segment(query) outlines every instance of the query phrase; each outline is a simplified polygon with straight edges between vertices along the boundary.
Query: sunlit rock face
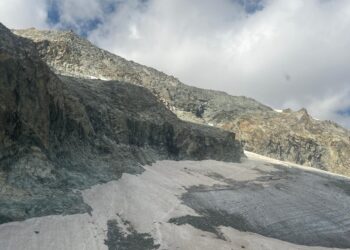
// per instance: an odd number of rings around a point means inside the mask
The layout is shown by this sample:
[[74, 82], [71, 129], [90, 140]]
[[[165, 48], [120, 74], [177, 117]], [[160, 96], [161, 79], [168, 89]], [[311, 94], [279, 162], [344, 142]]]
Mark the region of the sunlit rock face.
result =
[[181, 119], [201, 124], [222, 128], [235, 133], [237, 138], [242, 141], [246, 149], [266, 156], [314, 167], [341, 174], [350, 175], [350, 132], [331, 121], [321, 121], [311, 118], [305, 109], [294, 112], [287, 110], [278, 112], [250, 98], [239, 96], [231, 96], [222, 92], [201, 89], [188, 86], [173, 77], [148, 67], [129, 61], [98, 48], [86, 40], [79, 37], [72, 32], [44, 31], [30, 29], [13, 31], [18, 35], [29, 38], [34, 41], [41, 57], [55, 72], [66, 75], [84, 78], [96, 78], [104, 80], [119, 80], [146, 87], [162, 102]]

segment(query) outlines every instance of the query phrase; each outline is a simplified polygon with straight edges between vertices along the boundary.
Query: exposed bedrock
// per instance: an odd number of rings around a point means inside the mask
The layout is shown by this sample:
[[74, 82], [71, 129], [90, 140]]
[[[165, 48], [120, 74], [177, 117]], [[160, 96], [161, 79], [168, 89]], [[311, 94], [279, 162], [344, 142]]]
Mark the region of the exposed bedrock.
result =
[[235, 133], [238, 140], [244, 141], [247, 150], [282, 160], [286, 160], [300, 164], [314, 167], [341, 174], [350, 175], [350, 131], [332, 122], [313, 119], [304, 109], [294, 112], [290, 110], [276, 111], [250, 98], [242, 96], [232, 96], [222, 92], [197, 88], [183, 84], [178, 79], [146, 66], [130, 61], [98, 48], [88, 41], [71, 32], [51, 31], [42, 31], [34, 29], [27, 30], [16, 30], [15, 33], [28, 38], [35, 42], [41, 57], [56, 73], [72, 76], [86, 78], [94, 78], [123, 81], [146, 87], [161, 101], [180, 118], [184, 120], [226, 129]]
[[119, 178], [122, 173], [141, 173], [143, 164], [149, 164], [159, 159], [190, 160], [214, 159], [228, 161], [239, 161], [243, 154], [241, 146], [235, 139], [234, 134], [218, 129], [183, 122], [172, 113], [145, 88], [116, 81], [106, 82], [56, 76], [40, 58], [32, 41], [16, 36], [0, 24], [0, 198], [0, 222], [4, 222], [51, 214], [65, 214], [90, 211], [89, 206], [83, 203], [79, 191], [71, 191], [89, 187], [95, 184]]

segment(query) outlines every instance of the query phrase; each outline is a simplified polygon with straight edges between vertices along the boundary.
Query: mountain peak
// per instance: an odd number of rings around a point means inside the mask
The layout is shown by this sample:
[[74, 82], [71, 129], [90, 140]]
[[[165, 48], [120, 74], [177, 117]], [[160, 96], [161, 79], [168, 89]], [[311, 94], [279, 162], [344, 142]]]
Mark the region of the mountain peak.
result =
[[[282, 160], [285, 160], [332, 171], [343, 174], [350, 174], [350, 159], [346, 156], [350, 154], [349, 131], [339, 126], [335, 126], [329, 123], [312, 119], [305, 108], [295, 112], [288, 110], [281, 112], [276, 112], [271, 108], [258, 102], [254, 99], [241, 96], [232, 96], [222, 92], [197, 88], [186, 85], [175, 78], [157, 70], [125, 59], [95, 46], [87, 40], [70, 32], [54, 31], [22, 30], [15, 33], [35, 41], [40, 54], [45, 62], [58, 74], [88, 79], [116, 80], [142, 86], [149, 90], [170, 110], [183, 120], [221, 128], [234, 132], [236, 136], [245, 146], [247, 150]], [[331, 143], [332, 139], [338, 143]]]

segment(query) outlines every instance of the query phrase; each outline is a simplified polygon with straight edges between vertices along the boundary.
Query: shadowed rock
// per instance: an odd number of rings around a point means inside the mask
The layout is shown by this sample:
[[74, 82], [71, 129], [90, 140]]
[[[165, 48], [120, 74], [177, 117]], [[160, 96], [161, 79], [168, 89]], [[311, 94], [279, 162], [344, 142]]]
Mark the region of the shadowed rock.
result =
[[95, 184], [117, 179], [124, 173], [139, 174], [144, 170], [141, 166], [162, 159], [191, 159], [195, 160], [212, 159], [227, 161], [238, 161], [243, 154], [240, 144], [234, 139], [234, 134], [217, 129], [184, 122], [180, 120], [172, 113], [145, 88], [117, 81], [106, 82], [66, 77], [55, 75], [41, 59], [32, 41], [14, 35], [5, 27], [0, 24], [0, 201], [0, 222], [5, 222], [53, 214], [65, 214], [90, 212], [91, 208], [83, 202], [80, 193], [72, 190], [87, 188]]
[[246, 150], [279, 159], [322, 169], [341, 174], [350, 175], [350, 132], [331, 121], [321, 121], [311, 118], [306, 110], [302, 109], [296, 112], [289, 110], [278, 112], [250, 98], [239, 96], [231, 96], [222, 92], [202, 89], [188, 86], [182, 83], [177, 79], [156, 70], [125, 59], [98, 48], [86, 40], [71, 32], [51, 31], [41, 31], [33, 29], [27, 30], [16, 30], [15, 33], [33, 40], [43, 60], [56, 72], [60, 74], [84, 78], [94, 78], [123, 81], [146, 87], [161, 101], [181, 119], [201, 124], [209, 124], [235, 133], [238, 139], [244, 143]]
[[127, 232], [123, 232], [122, 228], [118, 224], [117, 220], [109, 220], [107, 223], [108, 230], [107, 234], [107, 238], [104, 243], [107, 245], [109, 250], [154, 250], [159, 248], [159, 245], [155, 245], [153, 239], [150, 234], [143, 233], [139, 233], [132, 227], [128, 221], [122, 221], [127, 228]]

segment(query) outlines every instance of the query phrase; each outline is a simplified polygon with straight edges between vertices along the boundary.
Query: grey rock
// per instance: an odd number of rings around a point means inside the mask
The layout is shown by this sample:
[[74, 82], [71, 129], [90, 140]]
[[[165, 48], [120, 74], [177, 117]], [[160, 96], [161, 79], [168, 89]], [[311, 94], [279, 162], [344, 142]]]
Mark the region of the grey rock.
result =
[[185, 85], [175, 78], [153, 69], [125, 59], [98, 48], [86, 40], [71, 32], [51, 31], [41, 31], [34, 29], [13, 31], [18, 35], [29, 38], [35, 42], [41, 57], [54, 71], [60, 74], [84, 78], [94, 78], [123, 81], [146, 87], [162, 102], [181, 119], [196, 123], [210, 125], [234, 132], [239, 140], [245, 145], [245, 149], [268, 156], [322, 169], [341, 174], [350, 175], [350, 131], [332, 122], [315, 120], [303, 109], [296, 112], [289, 110], [280, 113], [250, 98], [239, 96], [231, 96], [223, 92], [201, 89]]
[[123, 228], [118, 224], [117, 220], [109, 220], [107, 223], [108, 229], [107, 238], [104, 243], [107, 245], [109, 250], [131, 250], [129, 249], [138, 250], [154, 250], [159, 248], [161, 246], [155, 244], [153, 239], [150, 234], [144, 233], [138, 233], [132, 226], [129, 221], [122, 221], [124, 226], [127, 228], [127, 232], [123, 232]]
[[84, 203], [79, 190], [118, 178], [124, 173], [137, 174], [143, 171], [142, 165], [162, 159], [190, 159], [194, 160], [211, 159], [227, 161], [239, 161], [243, 152], [233, 133], [214, 128], [189, 123], [180, 120], [160, 102], [145, 88], [118, 81], [107, 82], [60, 76], [53, 73], [40, 57], [33, 42], [13, 34], [5, 27], [0, 24], [0, 223], [53, 214], [67, 214], [91, 212], [91, 208]]

